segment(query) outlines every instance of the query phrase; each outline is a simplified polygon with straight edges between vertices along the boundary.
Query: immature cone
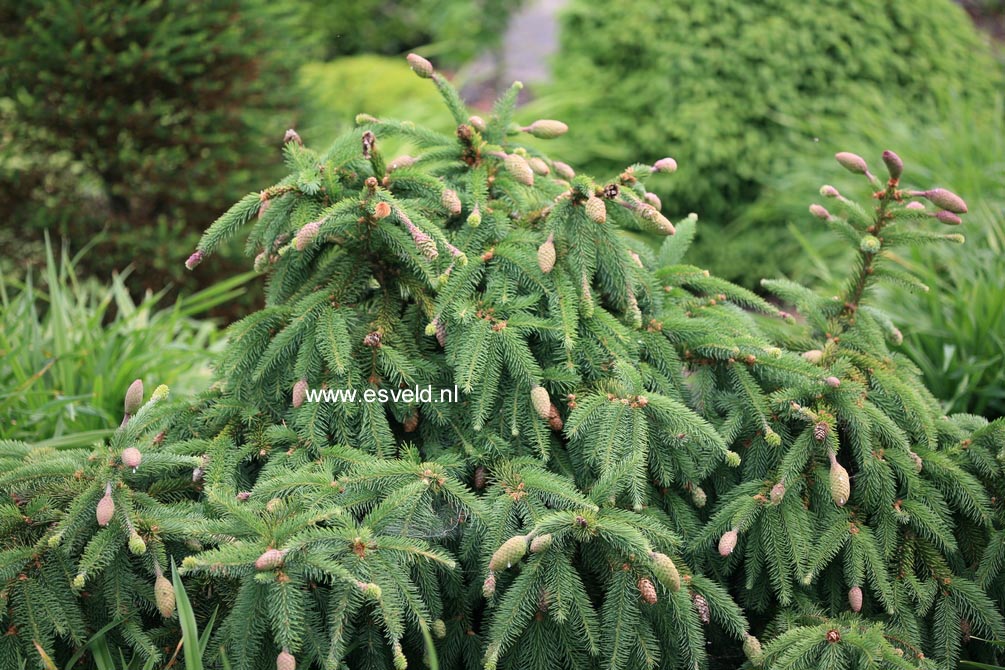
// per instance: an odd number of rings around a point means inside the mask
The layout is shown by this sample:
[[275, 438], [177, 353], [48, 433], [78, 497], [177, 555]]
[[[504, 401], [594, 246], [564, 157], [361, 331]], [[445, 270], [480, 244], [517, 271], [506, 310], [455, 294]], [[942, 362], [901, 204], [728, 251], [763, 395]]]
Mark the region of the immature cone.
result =
[[377, 584], [370, 582], [371, 583], [357, 582], [357, 586], [363, 594], [375, 600], [379, 600], [382, 595], [382, 590]]
[[744, 638], [743, 651], [748, 660], [756, 667], [760, 666], [763, 659], [763, 652], [761, 644], [757, 638], [749, 634]]
[[300, 136], [294, 129], [290, 128], [285, 132], [283, 140], [284, 145], [290, 142], [294, 142], [302, 147], [303, 142]]
[[478, 227], [482, 220], [482, 216], [480, 210], [477, 204], [467, 218], [466, 222], [470, 226], [474, 228]]
[[572, 167], [565, 163], [560, 161], [553, 161], [552, 164], [557, 174], [564, 179], [569, 180], [573, 179], [575, 176], [575, 172]]
[[268, 549], [255, 560], [255, 568], [260, 571], [268, 571], [282, 566], [287, 552], [275, 549]]
[[853, 586], [848, 592], [848, 599], [849, 605], [852, 611], [857, 613], [861, 611], [863, 600], [863, 593], [861, 588], [857, 586]]
[[127, 447], [121, 454], [121, 462], [127, 467], [135, 469], [139, 467], [142, 459], [142, 453], [135, 447]]
[[730, 450], [726, 452], [726, 462], [729, 467], [736, 468], [741, 464], [742, 460], [739, 454]]
[[307, 224], [300, 228], [295, 237], [294, 244], [297, 251], [304, 251], [317, 236], [321, 225], [321, 221], [315, 221]]
[[527, 132], [535, 137], [543, 139], [552, 139], [565, 134], [568, 130], [567, 124], [556, 120], [544, 119], [535, 121], [529, 126], [524, 129]]
[[719, 541], [718, 550], [721, 556], [725, 557], [730, 555], [732, 553], [736, 546], [738, 538], [738, 531], [734, 528], [723, 534]]
[[679, 572], [672, 560], [667, 556], [659, 552], [650, 552], [649, 556], [652, 561], [652, 574], [667, 588], [673, 592], [679, 591], [681, 584], [681, 580]]
[[909, 456], [914, 463], [916, 472], [919, 473], [923, 470], [923, 462], [920, 456], [916, 453], [912, 451], [909, 451]]
[[825, 441], [830, 432], [830, 426], [826, 421], [822, 421], [815, 424], [813, 431], [814, 439], [819, 442]]
[[128, 542], [129, 551], [134, 555], [143, 555], [146, 551], [146, 544], [142, 537], [135, 531], [133, 531]]
[[707, 495], [704, 490], [700, 487], [695, 486], [692, 491], [692, 500], [695, 506], [699, 508], [703, 508], [706, 504], [707, 500]]
[[498, 548], [491, 558], [489, 565], [490, 571], [502, 570], [507, 569], [520, 560], [525, 554], [527, 550], [527, 535], [518, 535], [509, 539]]
[[432, 77], [434, 69], [430, 61], [414, 53], [410, 53], [406, 58], [412, 70], [421, 78], [427, 79]]
[[481, 116], [473, 115], [468, 118], [468, 123], [475, 129], [480, 132], [485, 132], [487, 125], [485, 121]]
[[816, 364], [822, 360], [823, 354], [822, 350], [813, 349], [815, 350], [810, 350], [803, 353], [802, 356], [805, 360], [811, 363]]
[[462, 210], [462, 203], [457, 193], [450, 189], [445, 189], [441, 197], [441, 203], [448, 212], [452, 215], [460, 214]]
[[866, 174], [868, 171], [867, 163], [862, 157], [850, 152], [840, 152], [835, 155], [835, 158], [840, 165], [852, 173], [862, 174]]
[[829, 479], [832, 498], [838, 506], [843, 506], [848, 500], [850, 496], [850, 481], [847, 471], [837, 460], [834, 452], [830, 450], [829, 455], [831, 465]]
[[645, 201], [655, 209], [658, 211], [662, 211], [662, 203], [659, 197], [654, 193], [650, 192], [646, 192], [644, 196]]
[[596, 223], [601, 224], [605, 222], [607, 217], [606, 205], [602, 199], [591, 195], [586, 201], [584, 208], [585, 213], [590, 220]]
[[376, 204], [374, 208], [374, 219], [379, 220], [385, 218], [391, 214], [391, 207], [387, 202], [381, 201]]
[[656, 590], [654, 584], [648, 579], [643, 577], [639, 579], [637, 585], [643, 600], [650, 605], [655, 604], [658, 600]]
[[115, 505], [111, 493], [111, 485], [109, 482], [106, 486], [105, 495], [99, 501], [96, 507], [96, 515], [97, 523], [103, 527], [109, 524], [114, 514]]
[[780, 482], [773, 486], [770, 492], [770, 500], [772, 504], [780, 504], [784, 498], [786, 492], [786, 488], [783, 482]]
[[905, 209], [916, 211], [922, 211], [926, 209], [924, 204], [920, 202], [916, 201], [911, 201], [905, 205]]
[[185, 263], [185, 269], [192, 270], [201, 263], [204, 258], [204, 254], [200, 251], [197, 250], [189, 256]]
[[947, 210], [940, 210], [934, 214], [934, 217], [941, 223], [948, 225], [962, 225], [962, 219], [956, 214]]
[[474, 486], [478, 491], [485, 488], [487, 477], [487, 473], [484, 466], [479, 465], [475, 468], [474, 475]]
[[170, 394], [170, 390], [168, 386], [164, 384], [161, 384], [156, 387], [154, 391], [151, 395], [150, 401], [153, 403], [157, 403], [167, 398]]
[[652, 167], [654, 172], [672, 173], [676, 171], [678, 166], [676, 160], [670, 157], [666, 157], [657, 161]]
[[903, 161], [897, 154], [892, 151], [887, 150], [882, 153], [882, 159], [887, 169], [891, 179], [898, 180], [902, 174], [904, 167]]
[[154, 590], [156, 606], [161, 614], [164, 618], [172, 618], [175, 608], [175, 592], [170, 581], [166, 579], [163, 575], [158, 575], [155, 581]]
[[277, 657], [276, 662], [276, 670], [296, 670], [296, 659], [288, 650], [284, 648]]
[[829, 376], [824, 379], [825, 384], [830, 387], [834, 388], [838, 388], [841, 384], [840, 379], [834, 376]]
[[430, 627], [432, 632], [434, 636], [440, 639], [444, 638], [446, 635], [446, 626], [444, 621], [440, 619], [437, 619], [432, 622]]
[[940, 208], [956, 214], [964, 214], [968, 212], [967, 206], [964, 200], [954, 193], [946, 189], [939, 188], [918, 193]]
[[508, 154], [504, 160], [504, 164], [506, 168], [514, 177], [519, 182], [528, 186], [532, 186], [534, 182], [534, 173], [530, 166], [524, 158], [517, 154]]
[[269, 262], [268, 255], [264, 250], [255, 257], [253, 264], [253, 270], [258, 273], [264, 272], [268, 266]]
[[490, 571], [483, 584], [482, 592], [484, 597], [489, 598], [495, 593], [496, 585], [496, 580], [494, 572]]
[[548, 420], [550, 416], [551, 402], [550, 397], [546, 389], [541, 386], [535, 385], [531, 390], [531, 399], [533, 407], [539, 416], [544, 420]]
[[809, 208], [810, 213], [814, 216], [822, 220], [828, 220], [831, 216], [828, 210], [824, 207], [818, 204], [811, 204]]
[[143, 403], [144, 390], [142, 380], [137, 379], [128, 387], [124, 400], [124, 413], [129, 416], [134, 415], [139, 411]]
[[553, 240], [554, 234], [550, 233], [546, 241], [539, 246], [537, 253], [537, 262], [542, 272], [546, 274], [550, 272], [554, 267], [556, 260], [556, 250]]
[[308, 383], [306, 379], [300, 379], [294, 385], [292, 393], [292, 403], [294, 408], [298, 408], [302, 406], [306, 399], [308, 387]]
[[395, 670], [407, 670], [407, 660], [403, 652], [399, 642], [395, 641], [393, 648], [393, 663]]
[[438, 342], [441, 347], [445, 347], [447, 342], [447, 337], [446, 328], [443, 322], [437, 319], [435, 322], [435, 336]]
[[531, 157], [526, 160], [536, 175], [546, 176], [550, 174], [550, 169], [546, 162], [540, 158], [536, 157]]
[[539, 553], [544, 551], [550, 547], [553, 541], [553, 537], [551, 533], [537, 536], [531, 541], [530, 548], [531, 553]]

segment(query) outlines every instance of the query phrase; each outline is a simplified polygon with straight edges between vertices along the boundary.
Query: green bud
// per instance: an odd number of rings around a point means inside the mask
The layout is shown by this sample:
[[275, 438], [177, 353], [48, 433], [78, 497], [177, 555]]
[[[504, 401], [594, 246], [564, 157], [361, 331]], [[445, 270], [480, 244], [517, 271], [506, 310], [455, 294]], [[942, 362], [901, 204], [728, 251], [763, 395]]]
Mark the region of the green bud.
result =
[[169, 396], [170, 392], [169, 388], [166, 384], [161, 384], [156, 387], [151, 397], [151, 402], [156, 403], [161, 401], [165, 399]]
[[862, 239], [860, 242], [860, 250], [866, 253], [873, 254], [879, 251], [881, 247], [881, 241], [875, 236], [867, 234]]

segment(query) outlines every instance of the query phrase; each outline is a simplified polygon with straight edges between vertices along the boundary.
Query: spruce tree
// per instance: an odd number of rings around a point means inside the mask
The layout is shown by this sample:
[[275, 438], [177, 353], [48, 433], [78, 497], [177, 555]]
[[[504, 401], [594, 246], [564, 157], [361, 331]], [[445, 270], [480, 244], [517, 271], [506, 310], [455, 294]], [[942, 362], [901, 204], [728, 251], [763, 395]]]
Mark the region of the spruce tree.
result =
[[[899, 332], [869, 299], [877, 279], [911, 282], [888, 261], [895, 245], [958, 239], [926, 229], [925, 223], [956, 224], [967, 205], [948, 191], [902, 189], [899, 158], [883, 155], [891, 177], [881, 182], [858, 156], [840, 153], [838, 162], [872, 182], [873, 208], [824, 187], [833, 205], [810, 210], [861, 250], [844, 295], [832, 300], [783, 279], [767, 283], [797, 314], [792, 317], [758, 296], [682, 262], [697, 217], [670, 222], [645, 184], [649, 175], [678, 169], [673, 158], [630, 166], [610, 180], [594, 180], [520, 142], [527, 135], [548, 139], [567, 130], [560, 121], [513, 122], [518, 83], [502, 96], [487, 119], [469, 115], [454, 89], [425, 59], [411, 55], [412, 69], [439, 89], [458, 127], [453, 137], [361, 114], [357, 127], [320, 154], [287, 132], [288, 178], [239, 201], [208, 230], [186, 265], [213, 262], [213, 251], [241, 231], [267, 285], [268, 305], [234, 325], [213, 386], [199, 397], [174, 400], [159, 388], [147, 403], [139, 383], [126, 392], [123, 423], [107, 444], [67, 451], [3, 444], [2, 593], [0, 664], [40, 663], [37, 648], [63, 664], [100, 628], [124, 655], [163, 662], [179, 635], [168, 568], [178, 562], [199, 617], [219, 616], [206, 658], [238, 668], [425, 667], [435, 657], [443, 668], [817, 668], [951, 668], [967, 635], [1005, 637], [1001, 614], [1002, 519], [990, 495], [999, 487], [1003, 426], [974, 417], [944, 417], [912, 366], [890, 348]], [[391, 137], [408, 141], [413, 155], [385, 156], [381, 146]], [[356, 402], [325, 400], [324, 391], [357, 392]], [[436, 395], [428, 402], [403, 392], [429, 386]], [[440, 402], [439, 390], [457, 387], [457, 402]], [[387, 394], [388, 402], [366, 402], [365, 392]]]

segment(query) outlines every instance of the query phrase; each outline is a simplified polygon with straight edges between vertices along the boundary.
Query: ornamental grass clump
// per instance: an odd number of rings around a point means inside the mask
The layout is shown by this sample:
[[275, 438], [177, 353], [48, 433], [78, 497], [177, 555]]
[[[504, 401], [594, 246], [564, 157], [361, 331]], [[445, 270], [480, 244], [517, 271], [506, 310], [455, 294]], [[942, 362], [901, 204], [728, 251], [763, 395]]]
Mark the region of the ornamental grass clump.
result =
[[[872, 205], [832, 191], [827, 222], [860, 251], [845, 293], [834, 300], [782, 279], [768, 283], [801, 318], [681, 260], [697, 226], [695, 214], [671, 223], [647, 197], [647, 177], [677, 167], [675, 160], [636, 164], [603, 181], [583, 175], [520, 142], [526, 134], [555, 135], [554, 122], [513, 123], [517, 84], [476, 124], [444, 76], [413, 57], [411, 66], [441, 92], [457, 127], [447, 136], [404, 122], [361, 116], [357, 127], [321, 153], [292, 139], [284, 147], [290, 176], [239, 201], [208, 230], [195, 252], [208, 264], [219, 246], [243, 229], [266, 282], [267, 306], [232, 326], [214, 385], [197, 397], [143, 403], [107, 443], [54, 453], [8, 442], [0, 486], [8, 496], [2, 557], [4, 652], [35, 663], [36, 643], [53, 659], [66, 660], [91, 630], [126, 617], [108, 636], [125, 655], [159, 662], [177, 633], [158, 580], [169, 561], [179, 563], [202, 617], [219, 616], [205, 653], [240, 669], [372, 667], [517, 668], [554, 666], [609, 669], [777, 667], [914, 668], [952, 665], [960, 656], [964, 630], [989, 637], [1005, 634], [1002, 616], [972, 567], [1000, 524], [988, 491], [998, 474], [1003, 427], [971, 416], [943, 418], [913, 369], [892, 350], [894, 327], [870, 299], [873, 283], [897, 276], [886, 256], [895, 245], [948, 239], [932, 229], [931, 207], [907, 208], [909, 200], [933, 201], [869, 174]], [[384, 139], [407, 138], [411, 160], [383, 154]], [[108, 490], [116, 507], [105, 526], [95, 523], [96, 506]], [[633, 234], [641, 230], [666, 236], [657, 253]], [[130, 447], [142, 453], [142, 467], [132, 468], [120, 456]], [[877, 238], [879, 249], [862, 249], [865, 234]], [[129, 554], [136, 533], [147, 550]], [[412, 390], [434, 388], [431, 400]]]

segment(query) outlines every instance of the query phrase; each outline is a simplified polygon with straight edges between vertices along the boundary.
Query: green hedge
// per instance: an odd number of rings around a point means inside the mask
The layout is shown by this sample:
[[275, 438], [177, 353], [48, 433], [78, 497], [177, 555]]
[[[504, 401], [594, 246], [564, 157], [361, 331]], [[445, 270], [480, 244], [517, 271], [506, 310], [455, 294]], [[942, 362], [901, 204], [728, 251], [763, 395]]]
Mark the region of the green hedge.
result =
[[219, 215], [219, 203], [234, 199], [273, 174], [280, 161], [280, 145], [284, 130], [293, 121], [291, 93], [286, 85], [304, 52], [281, 35], [304, 11], [294, 4], [261, 0], [212, 0], [195, 5], [181, 0], [76, 3], [69, 0], [29, 0], [0, 7], [0, 111], [6, 132], [0, 142], [0, 204], [7, 219], [29, 233], [7, 240], [10, 254], [20, 258], [26, 238], [37, 240], [43, 227], [59, 232], [78, 249], [103, 232], [106, 238], [86, 260], [86, 269], [102, 276], [131, 262], [135, 267], [134, 286], [159, 290], [168, 281], [184, 281], [184, 254], [207, 223]]

